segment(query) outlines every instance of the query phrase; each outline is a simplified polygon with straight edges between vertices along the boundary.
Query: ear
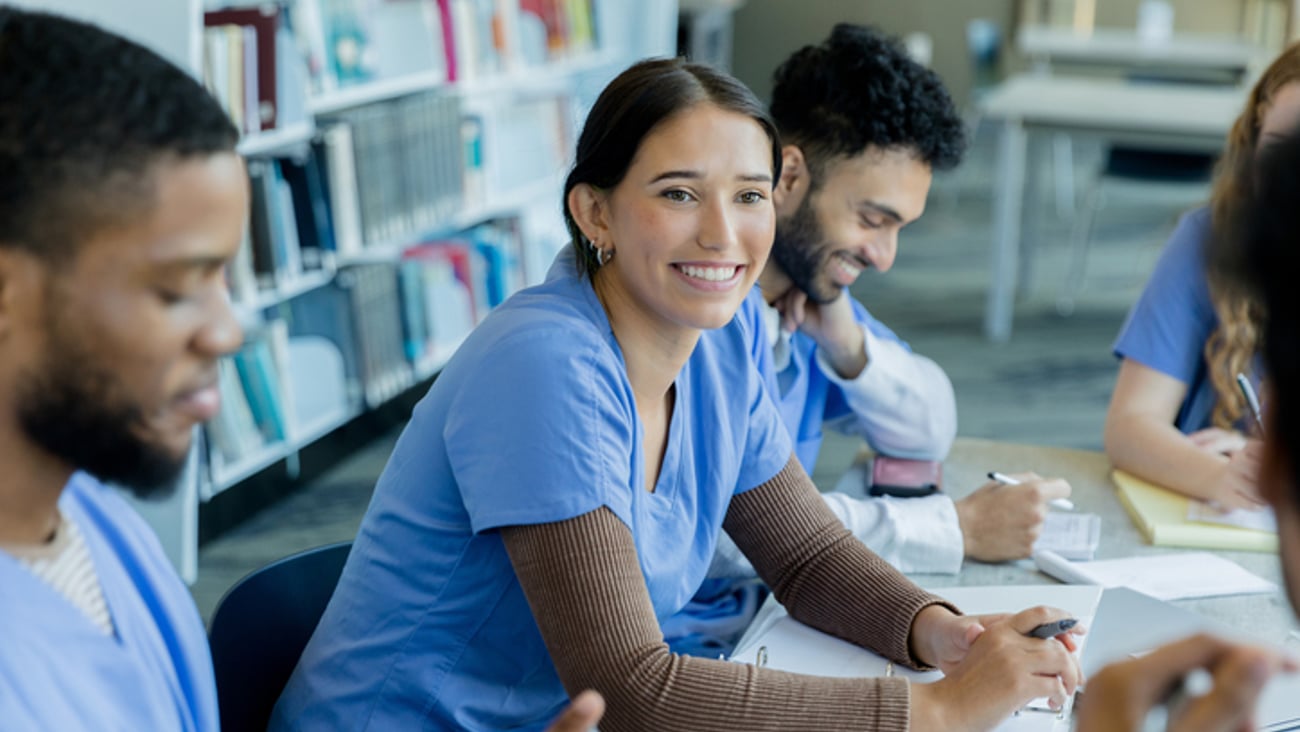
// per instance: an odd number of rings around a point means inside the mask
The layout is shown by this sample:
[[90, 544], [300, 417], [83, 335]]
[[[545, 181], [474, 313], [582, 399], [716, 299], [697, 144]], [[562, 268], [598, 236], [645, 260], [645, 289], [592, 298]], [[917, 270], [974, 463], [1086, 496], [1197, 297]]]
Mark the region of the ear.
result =
[[570, 190], [567, 200], [569, 210], [581, 232], [590, 242], [604, 242], [607, 247], [610, 242], [609, 202], [607, 193], [585, 183], [580, 183]]
[[785, 145], [782, 149], [782, 169], [780, 177], [773, 191], [773, 201], [780, 216], [799, 207], [810, 186], [810, 176], [803, 150], [795, 145]]

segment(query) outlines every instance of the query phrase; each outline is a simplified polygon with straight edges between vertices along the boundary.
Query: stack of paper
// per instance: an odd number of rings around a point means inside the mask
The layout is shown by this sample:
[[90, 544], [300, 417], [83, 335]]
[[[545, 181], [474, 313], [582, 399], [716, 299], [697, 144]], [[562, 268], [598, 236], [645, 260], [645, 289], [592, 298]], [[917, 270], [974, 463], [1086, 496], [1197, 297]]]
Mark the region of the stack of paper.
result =
[[1033, 546], [1034, 551], [1051, 551], [1071, 560], [1087, 560], [1093, 558], [1100, 542], [1101, 520], [1097, 514], [1058, 512], [1049, 512], [1045, 518], [1040, 536]]
[[1043, 572], [1066, 583], [1112, 587], [1128, 587], [1161, 600], [1168, 600], [1271, 592], [1276, 590], [1276, 585], [1251, 573], [1225, 558], [1205, 552], [1191, 552], [1095, 561], [1072, 562], [1052, 552], [1035, 552], [1034, 563]]
[[1191, 499], [1144, 481], [1117, 469], [1112, 475], [1120, 502], [1125, 506], [1137, 527], [1152, 545], [1216, 549], [1275, 552], [1277, 548], [1277, 534], [1258, 530], [1190, 521], [1188, 517]]

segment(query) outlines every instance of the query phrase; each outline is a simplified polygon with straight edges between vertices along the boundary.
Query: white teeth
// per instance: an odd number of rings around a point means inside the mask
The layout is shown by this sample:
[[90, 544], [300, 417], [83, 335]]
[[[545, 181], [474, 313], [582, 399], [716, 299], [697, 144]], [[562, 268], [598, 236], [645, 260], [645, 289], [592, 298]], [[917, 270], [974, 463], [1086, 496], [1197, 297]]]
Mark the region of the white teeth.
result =
[[862, 268], [852, 265], [842, 258], [838, 258], [836, 262], [840, 269], [847, 276], [851, 278], [856, 278], [862, 273]]
[[727, 281], [733, 278], [738, 268], [736, 266], [718, 267], [703, 267], [697, 266], [683, 265], [679, 268], [683, 273], [690, 277], [697, 279], [714, 282], [720, 282]]

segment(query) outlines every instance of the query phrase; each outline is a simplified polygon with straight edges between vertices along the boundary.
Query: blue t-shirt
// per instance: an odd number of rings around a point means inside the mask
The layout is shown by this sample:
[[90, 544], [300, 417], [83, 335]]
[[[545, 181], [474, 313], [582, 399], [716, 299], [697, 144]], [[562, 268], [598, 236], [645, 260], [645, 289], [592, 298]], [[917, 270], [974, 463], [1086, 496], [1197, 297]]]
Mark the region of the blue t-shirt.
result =
[[[762, 374], [769, 393], [775, 402], [785, 424], [795, 442], [795, 452], [806, 471], [813, 472], [827, 426], [835, 428], [837, 422], [854, 419], [854, 414], [841, 387], [828, 378], [816, 357], [817, 343], [812, 337], [801, 331], [796, 331], [791, 338], [789, 363], [778, 373], [772, 356], [763, 316], [766, 304], [757, 284], [747, 297], [738, 317], [756, 324], [752, 350], [764, 352], [765, 357], [755, 354], [754, 359]], [[855, 299], [845, 292], [843, 297], [849, 297], [855, 321], [868, 328], [872, 335], [908, 347], [893, 331], [877, 320]]]
[[791, 456], [790, 441], [750, 359], [749, 324], [737, 318], [721, 329], [705, 332], [675, 382], [676, 399], [657, 487], [645, 490], [641, 428], [619, 346], [588, 280], [577, 278], [571, 265], [554, 267], [548, 282], [514, 295], [473, 332], [415, 410], [380, 480], [337, 590], [276, 709], [271, 729], [541, 729], [567, 700], [497, 530], [501, 526], [558, 522], [605, 506], [632, 530], [644, 579], [657, 616], [663, 621], [686, 604], [704, 578], [732, 495], [769, 481]]
[[1204, 355], [1205, 344], [1220, 324], [1212, 303], [1206, 272], [1207, 247], [1211, 236], [1211, 216], [1206, 206], [1184, 215], [1165, 247], [1143, 292], [1131, 311], [1114, 345], [1113, 351], [1117, 357], [1130, 359], [1187, 384], [1187, 392], [1174, 423], [1181, 432], [1190, 433], [1212, 426], [1211, 417], [1217, 400]]
[[81, 610], [9, 554], [0, 551], [0, 625], [4, 636], [0, 644], [0, 728], [7, 730], [101, 730], [119, 732], [143, 730], [183, 730], [187, 732], [218, 732], [218, 710], [212, 662], [203, 625], [189, 593], [169, 563], [155, 535], [121, 497], [86, 474], [75, 474], [59, 498], [59, 510], [80, 529], [96, 571], [116, 634], [106, 636]]

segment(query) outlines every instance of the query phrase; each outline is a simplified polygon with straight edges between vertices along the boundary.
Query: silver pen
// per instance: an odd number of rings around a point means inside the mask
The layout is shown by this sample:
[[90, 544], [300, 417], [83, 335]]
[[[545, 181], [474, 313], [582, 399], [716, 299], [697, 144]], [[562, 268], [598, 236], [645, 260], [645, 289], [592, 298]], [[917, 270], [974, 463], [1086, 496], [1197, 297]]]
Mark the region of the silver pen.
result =
[[1260, 402], [1256, 393], [1249, 379], [1242, 373], [1236, 374], [1236, 382], [1251, 412], [1257, 427], [1259, 435], [1263, 437], [1264, 431], [1264, 424]]

